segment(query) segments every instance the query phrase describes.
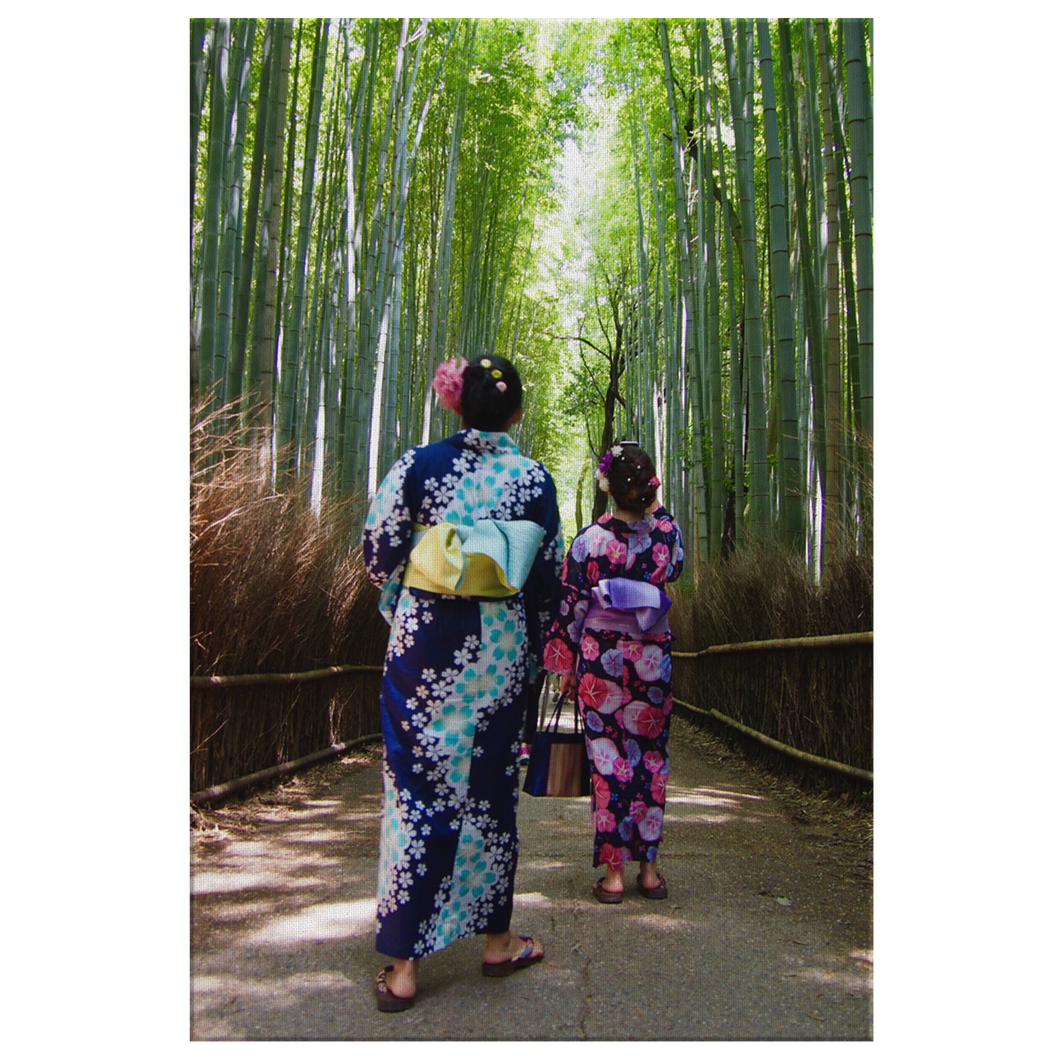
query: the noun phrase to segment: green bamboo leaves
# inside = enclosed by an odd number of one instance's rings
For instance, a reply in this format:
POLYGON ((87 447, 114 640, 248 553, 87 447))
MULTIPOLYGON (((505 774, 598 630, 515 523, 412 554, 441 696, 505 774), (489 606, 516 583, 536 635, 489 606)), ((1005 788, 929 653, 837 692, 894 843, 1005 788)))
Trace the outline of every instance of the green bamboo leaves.
POLYGON ((658 233, 654 244, 642 238, 640 256, 638 305, 651 306, 658 325, 644 332, 653 348, 632 375, 626 395, 643 406, 646 389, 683 398, 666 404, 657 451, 667 464, 667 489, 694 536, 700 558, 710 559, 743 542, 778 537, 824 574, 845 548, 865 544, 871 492, 871 326, 871 117, 862 25, 859 21, 676 20, 658 20, 654 48, 643 28, 617 27, 612 38, 630 53, 628 102, 635 208, 641 216, 642 185, 649 190, 658 233), (671 177, 665 180, 652 163, 661 138, 672 153, 671 177), (834 57, 838 46, 849 68, 844 83, 834 57))
MULTIPOLYGON (((518 359, 538 394, 560 396, 563 359, 574 373, 592 450, 614 437, 638 437, 658 460, 665 500, 679 516, 696 559, 709 561, 742 544, 777 536, 822 571, 846 548, 870 542, 873 407, 871 30, 865 20, 655 19, 606 22, 365 18, 361 19, 190 19, 190 204, 193 383, 270 443, 259 455, 264 476, 305 481, 306 490, 362 504, 400 451, 460 426, 436 401, 429 383, 435 366, 445 357, 502 353, 518 359), (590 79, 614 112, 613 156, 587 240, 586 275, 557 284, 560 295, 543 295, 551 250, 541 233, 561 194, 553 169, 564 138, 576 132, 590 79), (577 341, 562 337, 559 321, 580 306, 577 341)), ((519 439, 545 452, 557 451, 558 412, 545 401, 531 403, 519 439)))
POLYGON ((191 185, 193 382, 245 423, 266 426, 262 465, 267 476, 306 478, 307 489, 362 502, 401 449, 459 426, 435 404, 429 381, 438 360, 520 345, 534 330, 536 307, 527 300, 521 279, 536 272, 532 246, 539 214, 551 189, 551 164, 562 140, 546 116, 563 109, 552 98, 570 90, 547 82, 534 60, 536 27, 531 21, 374 19, 191 20, 191 185))

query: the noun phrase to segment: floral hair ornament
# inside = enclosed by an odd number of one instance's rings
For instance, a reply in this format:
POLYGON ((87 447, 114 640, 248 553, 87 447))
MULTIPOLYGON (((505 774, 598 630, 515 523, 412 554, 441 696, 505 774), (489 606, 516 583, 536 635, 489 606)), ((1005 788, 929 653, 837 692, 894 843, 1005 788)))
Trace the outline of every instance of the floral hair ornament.
POLYGON ((502 393, 506 392, 507 388, 507 385, 503 380, 496 383, 496 389, 502 393))
POLYGON ((604 492, 609 492, 610 485, 608 476, 611 464, 615 456, 621 455, 621 445, 616 445, 607 450, 603 455, 595 472, 595 476, 599 484, 599 488, 604 492))
POLYGON ((442 407, 460 414, 463 385, 463 373, 468 363, 463 357, 458 360, 452 360, 444 361, 438 365, 434 374, 432 385, 437 394, 442 407))
POLYGON ((662 484, 657 476, 653 475, 649 480, 648 485, 655 488, 657 488, 662 484))

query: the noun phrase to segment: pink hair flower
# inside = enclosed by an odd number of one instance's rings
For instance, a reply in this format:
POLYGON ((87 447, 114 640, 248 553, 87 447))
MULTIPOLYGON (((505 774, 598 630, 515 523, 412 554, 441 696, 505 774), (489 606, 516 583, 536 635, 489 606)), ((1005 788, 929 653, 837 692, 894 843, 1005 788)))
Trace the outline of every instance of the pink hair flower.
POLYGON ((437 394, 442 407, 460 414, 463 385, 463 373, 468 363, 463 357, 458 360, 452 360, 444 361, 438 365, 434 374, 432 385, 437 394))

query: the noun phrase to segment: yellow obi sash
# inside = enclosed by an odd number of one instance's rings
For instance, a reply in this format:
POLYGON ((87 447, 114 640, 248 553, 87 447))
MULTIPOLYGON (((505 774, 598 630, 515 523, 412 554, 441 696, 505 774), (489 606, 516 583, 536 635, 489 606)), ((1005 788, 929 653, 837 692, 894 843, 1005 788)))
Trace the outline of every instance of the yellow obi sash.
POLYGON ((499 521, 486 519, 465 527, 442 522, 429 528, 415 525, 414 542, 402 582, 408 586, 442 594, 502 598, 518 593, 523 588, 545 533, 541 526, 531 521, 499 521))

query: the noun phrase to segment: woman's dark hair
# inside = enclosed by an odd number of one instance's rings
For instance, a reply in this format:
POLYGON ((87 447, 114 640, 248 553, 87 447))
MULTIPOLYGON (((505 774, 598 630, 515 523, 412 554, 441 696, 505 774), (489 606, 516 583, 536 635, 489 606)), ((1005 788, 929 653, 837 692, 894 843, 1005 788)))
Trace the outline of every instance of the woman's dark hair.
POLYGON ((613 457, 607 472, 611 495, 619 507, 630 512, 643 512, 656 496, 657 486, 651 480, 656 479, 656 470, 651 459, 645 451, 635 444, 628 443, 621 445, 621 454, 613 457))
POLYGON ((461 415, 467 426, 481 431, 494 432, 503 432, 512 414, 522 406, 522 387, 519 374, 510 361, 495 355, 472 359, 463 371, 463 386, 461 398, 461 415))

